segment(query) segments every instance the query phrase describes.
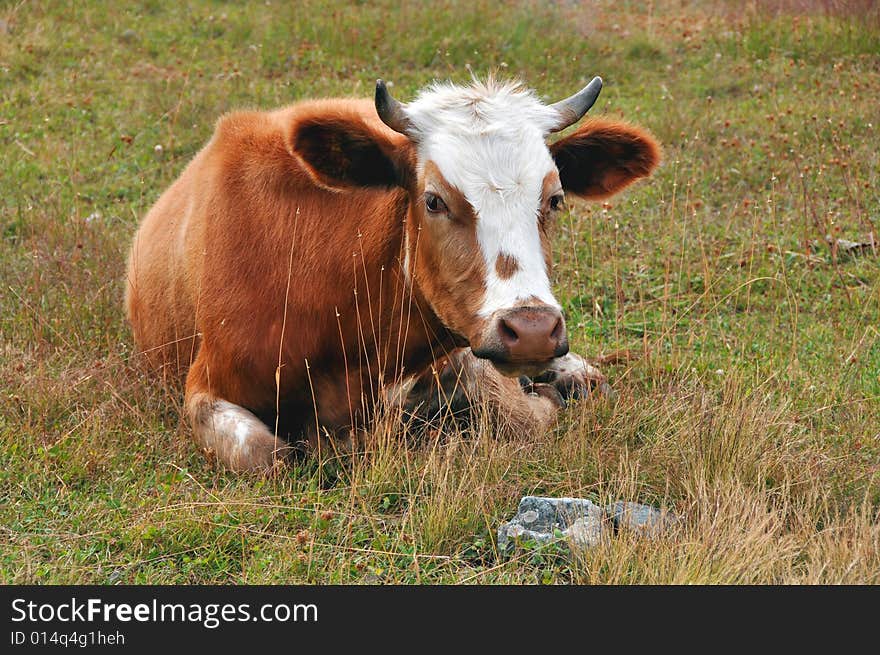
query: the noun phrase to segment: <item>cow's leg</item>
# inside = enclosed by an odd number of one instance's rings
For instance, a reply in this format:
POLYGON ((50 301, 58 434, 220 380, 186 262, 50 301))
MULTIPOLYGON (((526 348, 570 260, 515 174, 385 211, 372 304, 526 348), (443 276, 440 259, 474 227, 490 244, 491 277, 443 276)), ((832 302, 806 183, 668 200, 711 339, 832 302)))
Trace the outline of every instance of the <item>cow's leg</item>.
POLYGON ((564 401, 556 388, 548 384, 532 384, 526 391, 522 388, 520 380, 502 375, 490 363, 470 355, 471 363, 479 374, 476 380, 476 395, 479 401, 499 427, 509 430, 518 435, 546 430, 555 423, 558 410, 564 406, 564 401))
POLYGON ((582 357, 574 353, 569 353, 564 356, 553 360, 547 370, 533 379, 533 383, 544 384, 549 384, 555 387, 564 399, 585 397, 596 391, 607 396, 613 396, 613 392, 608 384, 605 376, 595 367, 590 364, 582 357))
POLYGON ((289 455, 292 450, 286 441, 275 436, 266 425, 247 409, 212 394, 206 383, 202 358, 197 357, 187 377, 185 401, 185 411, 193 431, 194 441, 210 460, 215 460, 233 471, 250 471, 267 472, 289 455))
POLYGON ((408 384, 401 402, 404 412, 419 423, 436 427, 451 419, 461 424, 471 421, 479 410, 486 411, 497 426, 517 432, 542 429, 552 424, 556 413, 563 402, 561 396, 552 385, 535 384, 525 393, 518 380, 502 375, 487 361, 475 357, 468 347, 456 351, 435 364, 433 368, 408 384))
POLYGON ((460 423, 472 420, 476 409, 483 407, 495 422, 519 432, 546 428, 552 424, 558 410, 569 399, 585 397, 597 391, 604 395, 613 397, 613 392, 602 373, 579 355, 572 353, 554 360, 545 372, 533 380, 524 377, 519 380, 502 375, 487 361, 475 357, 469 348, 456 351, 436 364, 434 368, 397 389, 398 402, 409 416, 424 424, 437 426, 445 420, 454 419, 460 423))

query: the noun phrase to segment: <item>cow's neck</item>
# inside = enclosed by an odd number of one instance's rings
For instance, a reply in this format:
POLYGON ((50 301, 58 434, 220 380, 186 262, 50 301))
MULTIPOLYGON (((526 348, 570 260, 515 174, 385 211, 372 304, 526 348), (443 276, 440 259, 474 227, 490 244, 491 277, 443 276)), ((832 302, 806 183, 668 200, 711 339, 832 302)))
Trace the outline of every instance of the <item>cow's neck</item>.
POLYGON ((364 234, 362 281, 357 292, 360 318, 359 337, 361 351, 376 352, 380 363, 371 367, 372 376, 379 374, 387 381, 399 379, 403 376, 420 373, 434 361, 446 355, 461 344, 461 338, 450 332, 438 317, 413 274, 407 252, 412 256, 413 245, 407 237, 407 224, 416 219, 411 211, 412 193, 403 194, 399 192, 393 193, 394 201, 387 214, 389 222, 375 230, 375 235, 382 234, 385 238, 373 240, 371 235, 364 234), (371 307, 376 321, 375 326, 368 324, 371 307))
POLYGON ((467 343, 461 337, 449 330, 438 316, 425 294, 414 271, 415 246, 418 235, 418 218, 413 211, 414 203, 420 201, 422 194, 410 192, 406 222, 398 222, 401 255, 397 255, 395 263, 406 289, 403 295, 406 306, 404 310, 408 319, 402 322, 407 333, 406 340, 407 344, 403 373, 408 375, 420 373, 434 361, 443 357, 456 348, 467 343))

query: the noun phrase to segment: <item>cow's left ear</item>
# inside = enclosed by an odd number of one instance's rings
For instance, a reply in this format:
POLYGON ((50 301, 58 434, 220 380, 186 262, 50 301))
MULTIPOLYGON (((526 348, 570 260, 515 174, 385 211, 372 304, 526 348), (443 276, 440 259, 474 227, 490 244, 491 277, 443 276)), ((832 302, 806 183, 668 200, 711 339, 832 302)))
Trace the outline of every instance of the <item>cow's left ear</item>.
POLYGON ((299 121, 295 126, 291 135, 291 144, 294 151, 302 160, 307 170, 318 183, 330 187, 381 187, 406 186, 410 173, 410 148, 407 142, 395 142, 360 120, 331 116, 319 116, 299 121))
POLYGON ((660 147, 654 138, 643 129, 621 122, 599 119, 590 119, 574 132, 549 146, 552 155, 556 163, 564 190, 589 199, 601 199, 616 193, 639 178, 647 176, 656 168, 661 158, 660 147))

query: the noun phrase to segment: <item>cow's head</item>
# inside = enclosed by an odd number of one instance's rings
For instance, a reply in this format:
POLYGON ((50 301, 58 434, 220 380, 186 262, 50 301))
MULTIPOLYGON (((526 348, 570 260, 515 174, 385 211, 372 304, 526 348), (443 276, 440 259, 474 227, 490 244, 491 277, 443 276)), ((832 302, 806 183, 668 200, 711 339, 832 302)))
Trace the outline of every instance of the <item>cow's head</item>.
POLYGON ((659 147, 649 134, 625 123, 600 119, 589 121, 571 134, 548 145, 547 136, 578 122, 595 102, 603 83, 596 77, 583 90, 561 102, 546 106, 530 91, 514 83, 434 84, 407 105, 394 100, 381 80, 377 82, 375 104, 379 119, 406 139, 392 138, 362 121, 359 125, 343 122, 300 128, 293 135, 293 146, 319 181, 329 185, 402 186, 409 192, 410 204, 404 242, 403 268, 408 280, 418 289, 447 328, 468 342, 477 356, 491 360, 500 371, 507 374, 535 374, 569 350, 564 320, 550 285, 551 252, 550 235, 567 193, 590 199, 605 198, 652 171, 659 161, 659 147))

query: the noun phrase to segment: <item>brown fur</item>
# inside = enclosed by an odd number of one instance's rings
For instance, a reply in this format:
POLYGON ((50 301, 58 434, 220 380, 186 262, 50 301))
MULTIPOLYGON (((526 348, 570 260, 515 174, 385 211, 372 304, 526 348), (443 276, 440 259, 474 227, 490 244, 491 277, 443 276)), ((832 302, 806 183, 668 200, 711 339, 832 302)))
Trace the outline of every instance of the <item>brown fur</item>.
POLYGON ((522 434, 522 430, 548 425, 562 402, 558 393, 549 389, 549 385, 538 385, 537 393, 525 394, 517 378, 502 375, 489 362, 474 357, 469 348, 461 348, 439 361, 415 381, 407 391, 403 405, 406 414, 427 427, 440 429, 451 420, 462 426, 479 419, 480 412, 487 412, 497 428, 515 435, 522 434), (541 396, 541 390, 549 392, 541 396))
POLYGON ((440 192, 448 207, 448 213, 444 220, 430 220, 422 214, 409 223, 410 235, 412 272, 415 285, 423 290, 433 310, 444 324, 468 341, 472 341, 483 330, 483 321, 476 319, 484 290, 485 269, 476 234, 476 214, 461 191, 447 181, 433 162, 429 161, 425 163, 423 176, 419 183, 416 195, 419 206, 426 189, 431 188, 440 192))

